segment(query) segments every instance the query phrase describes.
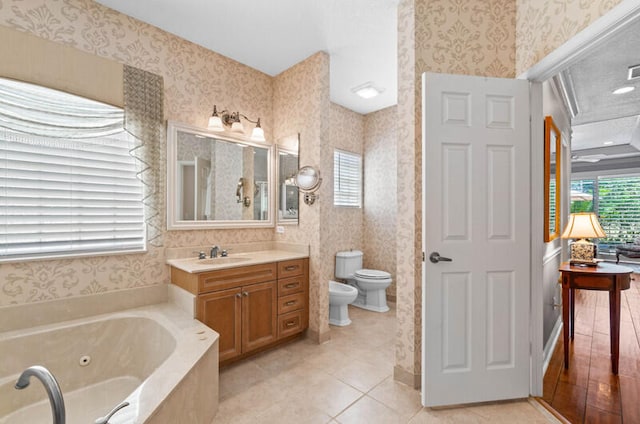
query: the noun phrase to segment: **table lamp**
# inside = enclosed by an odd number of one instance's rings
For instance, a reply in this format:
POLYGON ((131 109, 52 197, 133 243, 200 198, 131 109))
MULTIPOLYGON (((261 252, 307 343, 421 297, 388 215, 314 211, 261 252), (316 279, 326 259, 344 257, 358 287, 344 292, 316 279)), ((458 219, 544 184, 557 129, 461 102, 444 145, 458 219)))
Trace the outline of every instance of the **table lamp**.
POLYGON ((594 260, 595 254, 595 245, 586 239, 601 238, 606 236, 599 222, 595 213, 587 212, 589 213, 576 213, 570 214, 569 220, 561 237, 565 239, 579 239, 571 244, 570 249, 571 254, 570 261, 571 264, 590 265, 598 265, 594 260))

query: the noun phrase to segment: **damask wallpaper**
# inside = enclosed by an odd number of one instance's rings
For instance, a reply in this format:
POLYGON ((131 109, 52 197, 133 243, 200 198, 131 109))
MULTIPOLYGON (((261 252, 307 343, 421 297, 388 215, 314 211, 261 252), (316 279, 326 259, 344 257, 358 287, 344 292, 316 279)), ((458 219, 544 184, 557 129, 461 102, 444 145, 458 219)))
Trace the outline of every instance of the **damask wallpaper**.
POLYGON ((546 0, 516 0, 517 9, 516 40, 516 76, 528 69, 561 45, 621 2, 621 0, 566 0, 562 1, 546 0))
POLYGON ((330 136, 327 143, 322 147, 322 171, 326 176, 323 181, 328 195, 322 199, 321 208, 321 244, 325 252, 321 277, 321 280, 328 293, 328 280, 335 280, 335 256, 338 251, 351 250, 363 250, 363 208, 356 208, 334 207, 333 202, 334 180, 333 182, 334 168, 333 157, 335 148, 362 155, 364 146, 364 117, 360 114, 335 104, 331 104, 330 111, 330 136))
MULTIPOLYGON (((327 112, 330 106, 329 93, 329 56, 323 52, 315 54, 278 75, 274 78, 273 95, 274 139, 278 140, 299 133, 300 137, 299 153, 300 166, 315 165, 326 179, 327 174, 321 156, 323 143, 329 138, 329 116, 327 112)), ((309 322, 311 337, 318 340, 325 340, 329 337, 328 312, 328 287, 323 275, 323 261, 327 261, 327 254, 321 243, 321 220, 323 219, 321 205, 329 200, 326 183, 322 183, 318 193, 319 197, 315 204, 309 206, 300 201, 299 226, 285 226, 285 233, 275 235, 276 240, 310 245, 310 277, 309 281, 310 303, 310 315, 309 322)))
POLYGON ((384 270, 391 273, 393 282, 387 289, 387 296, 392 300, 396 298, 396 210, 398 206, 396 201, 397 173, 397 108, 393 106, 364 116, 364 205, 363 210, 364 216, 363 247, 365 268, 384 270))
MULTIPOLYGON (((272 108, 273 78, 230 59, 88 0, 2 0, 0 4, 0 25, 28 33, 87 52, 152 72, 163 77, 165 89, 165 118, 193 125, 205 126, 214 103, 238 110, 252 117, 261 117, 267 138, 272 138, 272 108)), ((148 253, 85 258, 0 264, 0 305, 17 304, 165 283, 169 280, 163 248, 150 246, 148 253)), ((273 240, 273 229, 243 230, 173 231, 164 233, 164 247, 173 247, 273 240)), ((165 174, 164 163, 158 163, 161 175, 165 174)), ((160 187, 160 197, 165 198, 164 187, 160 187)))

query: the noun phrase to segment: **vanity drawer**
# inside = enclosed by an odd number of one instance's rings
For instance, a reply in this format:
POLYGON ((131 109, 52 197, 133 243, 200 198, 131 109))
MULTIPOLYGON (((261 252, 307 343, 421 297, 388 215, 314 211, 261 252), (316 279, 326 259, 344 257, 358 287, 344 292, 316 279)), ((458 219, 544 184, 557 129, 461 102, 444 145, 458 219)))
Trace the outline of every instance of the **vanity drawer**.
POLYGON ((303 315, 303 311, 297 311, 278 316, 278 338, 282 338, 298 333, 302 331, 306 328, 306 323, 303 315))
POLYGON ((278 263, 278 278, 284 278, 302 275, 305 269, 304 265, 305 259, 295 259, 297 260, 284 261, 278 263))
POLYGON ((300 309, 304 309, 305 305, 304 293, 298 293, 278 298, 278 314, 283 314, 294 311, 300 309))
POLYGON ((202 293, 247 285, 257 283, 271 281, 276 279, 277 271, 276 263, 263 264, 224 269, 203 273, 199 277, 198 292, 202 293))
POLYGON ((304 291, 305 285, 305 280, 304 276, 300 276, 296 277, 288 278, 278 280, 278 296, 281 297, 286 296, 304 291))

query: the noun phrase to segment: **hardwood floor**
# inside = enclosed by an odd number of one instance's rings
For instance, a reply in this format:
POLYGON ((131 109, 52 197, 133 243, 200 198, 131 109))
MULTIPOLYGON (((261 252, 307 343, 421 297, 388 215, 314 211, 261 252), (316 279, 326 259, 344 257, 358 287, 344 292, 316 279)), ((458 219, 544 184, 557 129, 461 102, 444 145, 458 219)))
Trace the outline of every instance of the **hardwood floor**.
POLYGON ((544 378, 543 399, 573 424, 611 423, 640 424, 640 274, 633 274, 631 288, 622 292, 621 309, 619 375, 612 374, 610 357, 608 292, 601 292, 588 290, 576 291, 575 339, 570 343, 570 366, 568 370, 564 370, 562 338, 559 339, 544 378))

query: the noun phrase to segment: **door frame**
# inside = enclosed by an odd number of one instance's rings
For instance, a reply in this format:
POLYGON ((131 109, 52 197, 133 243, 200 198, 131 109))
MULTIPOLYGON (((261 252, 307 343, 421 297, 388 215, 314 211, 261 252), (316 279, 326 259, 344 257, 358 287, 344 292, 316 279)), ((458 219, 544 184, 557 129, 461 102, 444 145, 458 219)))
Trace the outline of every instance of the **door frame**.
MULTIPOLYGON (((604 15, 599 18, 516 78, 527 79, 533 84, 540 84, 580 60, 602 43, 619 32, 640 17, 640 0, 623 0, 604 15)), ((544 371, 543 309, 543 294, 542 285, 532 283, 543 279, 543 225, 542 214, 544 202, 543 184, 531 185, 531 211, 540 211, 531 215, 531 307, 530 311, 531 327, 530 331, 531 343, 531 396, 542 396, 544 371)), ((543 150, 531 143, 531 181, 543 181, 543 150)), ((531 93, 532 122, 543 122, 541 90, 533 89, 531 93)), ((531 140, 543 140, 543 125, 531 125, 531 140)))

